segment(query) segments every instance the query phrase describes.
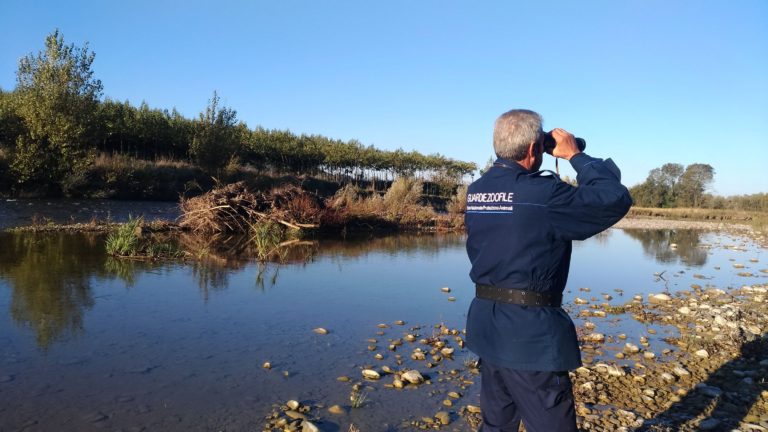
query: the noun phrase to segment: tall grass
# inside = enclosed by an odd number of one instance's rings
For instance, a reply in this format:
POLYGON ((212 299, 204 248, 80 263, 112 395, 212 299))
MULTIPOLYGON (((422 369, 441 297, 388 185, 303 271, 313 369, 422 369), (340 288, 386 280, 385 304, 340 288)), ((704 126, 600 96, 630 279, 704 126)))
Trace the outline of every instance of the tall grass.
POLYGON ((141 245, 137 230, 139 230, 143 222, 143 218, 135 218, 130 217, 129 221, 119 226, 116 230, 109 234, 106 240, 106 250, 109 255, 124 257, 129 257, 138 255, 141 249, 141 245))
POLYGON ((117 257, 126 257, 130 258, 141 257, 153 259, 173 259, 182 258, 185 254, 176 246, 169 243, 150 241, 152 240, 142 241, 141 234, 143 223, 143 218, 137 218, 129 217, 129 221, 119 226, 116 230, 110 233, 107 238, 105 244, 107 253, 112 256, 117 257))

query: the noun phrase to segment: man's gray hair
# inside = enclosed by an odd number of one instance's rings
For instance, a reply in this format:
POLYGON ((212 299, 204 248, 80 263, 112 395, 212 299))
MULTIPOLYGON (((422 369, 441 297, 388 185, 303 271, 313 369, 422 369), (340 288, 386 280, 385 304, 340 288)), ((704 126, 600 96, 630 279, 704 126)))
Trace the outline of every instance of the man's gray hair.
POLYGON ((493 140, 494 149, 497 156, 509 160, 519 161, 525 158, 530 144, 534 141, 537 140, 542 132, 542 117, 537 113, 529 110, 519 109, 511 110, 503 114, 496 120, 494 129, 493 140))

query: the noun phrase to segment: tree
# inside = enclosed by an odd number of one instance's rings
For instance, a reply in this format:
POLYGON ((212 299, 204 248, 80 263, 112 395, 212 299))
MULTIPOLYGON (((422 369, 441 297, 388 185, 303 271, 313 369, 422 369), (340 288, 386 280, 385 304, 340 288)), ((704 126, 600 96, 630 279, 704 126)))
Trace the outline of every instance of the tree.
POLYGON ((200 113, 199 117, 194 126, 194 134, 190 148, 190 153, 199 166, 210 173, 214 173, 224 167, 236 153, 239 147, 239 134, 236 128, 236 111, 226 107, 219 107, 220 99, 215 91, 205 111, 200 113))
POLYGON ((59 185, 65 176, 81 174, 90 161, 89 155, 94 146, 94 121, 99 100, 103 89, 101 81, 95 78, 91 67, 96 54, 89 52, 87 43, 81 48, 65 44, 63 37, 57 29, 45 39, 45 49, 36 55, 30 54, 21 59, 19 63, 16 92, 18 96, 17 113, 26 131, 17 137, 12 166, 20 183, 41 182, 48 185, 59 185))
POLYGON ((697 207, 701 206, 703 195, 713 180, 715 171, 713 167, 707 164, 696 163, 686 167, 685 172, 680 176, 679 193, 680 205, 697 207))
POLYGON ((683 173, 684 169, 682 165, 677 163, 666 163, 661 168, 659 178, 660 184, 666 189, 665 206, 673 206, 677 196, 676 195, 677 191, 676 188, 680 177, 683 173))

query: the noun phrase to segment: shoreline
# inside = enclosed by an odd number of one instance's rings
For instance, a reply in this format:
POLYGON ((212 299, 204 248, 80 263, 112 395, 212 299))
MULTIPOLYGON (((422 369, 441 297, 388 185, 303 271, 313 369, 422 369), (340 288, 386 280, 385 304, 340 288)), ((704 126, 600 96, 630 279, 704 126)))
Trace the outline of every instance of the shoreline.
POLYGON ((754 229, 749 225, 740 222, 720 221, 709 221, 681 219, 653 218, 646 218, 631 216, 622 219, 611 228, 628 229, 684 229, 707 230, 717 231, 724 230, 733 230, 750 232, 754 229))

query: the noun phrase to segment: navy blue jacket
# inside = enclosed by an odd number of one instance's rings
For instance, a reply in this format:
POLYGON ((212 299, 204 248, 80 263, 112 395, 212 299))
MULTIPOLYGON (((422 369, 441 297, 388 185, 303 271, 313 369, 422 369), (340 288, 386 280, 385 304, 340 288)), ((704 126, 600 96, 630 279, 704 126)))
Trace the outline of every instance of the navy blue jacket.
MULTIPOLYGON (((570 162, 577 173, 578 187, 574 187, 545 172, 530 172, 514 161, 500 159, 480 178, 469 186, 465 219, 468 236, 466 246, 471 265, 470 277, 474 283, 514 289, 562 293, 567 281, 573 240, 583 240, 610 227, 626 214, 631 204, 629 192, 620 182, 620 171, 610 159, 605 161, 580 153, 571 158, 570 162)), ((582 365, 574 324, 563 308, 525 306, 474 298, 467 317, 467 346, 476 354, 492 363, 516 369, 540 371, 561 371, 574 369, 582 365)))

